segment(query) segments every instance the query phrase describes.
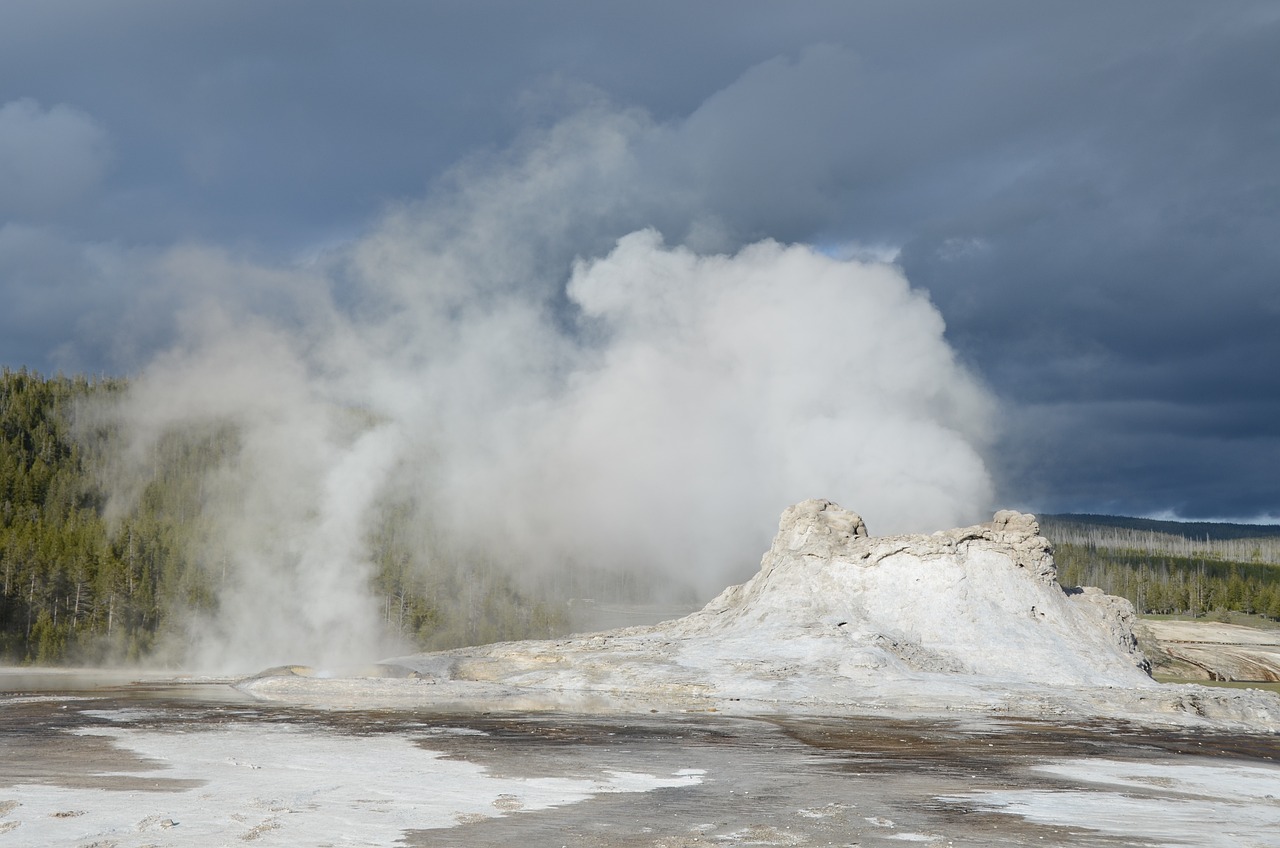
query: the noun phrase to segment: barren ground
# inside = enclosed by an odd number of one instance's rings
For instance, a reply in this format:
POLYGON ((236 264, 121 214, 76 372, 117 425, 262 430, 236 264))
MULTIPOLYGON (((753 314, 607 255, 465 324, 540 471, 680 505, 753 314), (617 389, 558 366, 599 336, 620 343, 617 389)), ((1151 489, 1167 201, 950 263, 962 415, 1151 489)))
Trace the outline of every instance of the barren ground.
POLYGON ((1280 629, 1262 629, 1218 622, 1144 619, 1140 624, 1144 648, 1158 671, 1171 676, 1195 680, 1247 681, 1280 682, 1280 629))
POLYGON ((316 710, 254 702, 219 684, 75 680, 1 674, 0 743, 0 846, 222 846, 226 845, 595 846, 896 846, 1102 846, 1141 845, 1280 846, 1280 737, 1264 735, 1150 731, 1123 724, 1018 723, 972 718, 963 723, 875 718, 729 718, 699 713, 600 717, 543 713, 518 715, 316 710))

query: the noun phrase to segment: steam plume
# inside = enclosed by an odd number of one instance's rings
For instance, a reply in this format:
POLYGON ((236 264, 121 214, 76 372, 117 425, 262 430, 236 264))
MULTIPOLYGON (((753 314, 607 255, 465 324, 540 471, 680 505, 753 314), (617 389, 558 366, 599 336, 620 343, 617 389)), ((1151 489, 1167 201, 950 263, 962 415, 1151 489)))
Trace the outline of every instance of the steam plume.
MULTIPOLYGON (((663 580, 691 582, 704 596, 751 573, 782 507, 808 497, 829 497, 860 510, 875 532, 935 529, 970 520, 987 508, 992 489, 980 453, 988 438, 991 404, 983 388, 953 357, 938 310, 891 265, 836 259, 805 246, 762 241, 716 252, 704 246, 732 240, 684 194, 662 213, 636 153, 661 135, 636 115, 588 111, 494 159, 459 168, 448 191, 389 212, 369 235, 304 269, 285 271, 246 266, 198 249, 170 257, 170 274, 226 281, 186 315, 183 343, 156 361, 135 383, 120 413, 138 458, 169 429, 226 421, 240 433, 238 452, 206 482, 205 503, 220 567, 230 569, 216 617, 193 625, 192 662, 247 670, 287 661, 329 665, 368 660, 384 652, 366 542, 381 503, 407 503, 436 544, 476 551, 516 573, 547 573, 568 563, 608 569, 644 569, 663 580), (644 219, 651 216, 685 243, 669 245, 644 219)), ((130 474, 123 473, 117 503, 128 504, 130 474)))

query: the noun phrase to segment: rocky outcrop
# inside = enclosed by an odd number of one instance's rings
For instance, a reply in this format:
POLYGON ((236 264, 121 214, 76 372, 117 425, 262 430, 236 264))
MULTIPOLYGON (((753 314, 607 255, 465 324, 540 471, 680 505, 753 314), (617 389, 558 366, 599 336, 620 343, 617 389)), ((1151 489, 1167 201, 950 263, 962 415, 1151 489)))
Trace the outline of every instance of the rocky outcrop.
POLYGON ((1135 618, 1128 602, 1092 591, 1066 592, 1058 585, 1049 542, 1040 536, 1034 517, 1003 510, 989 524, 923 535, 871 537, 860 517, 826 500, 809 500, 787 509, 759 573, 748 583, 728 589, 702 611, 668 627, 686 639, 726 640, 739 634, 763 644, 801 640, 821 654, 857 656, 862 667, 886 669, 900 664, 908 671, 987 676, 1012 681, 1058 685, 1145 685, 1147 666, 1131 630, 1135 618))

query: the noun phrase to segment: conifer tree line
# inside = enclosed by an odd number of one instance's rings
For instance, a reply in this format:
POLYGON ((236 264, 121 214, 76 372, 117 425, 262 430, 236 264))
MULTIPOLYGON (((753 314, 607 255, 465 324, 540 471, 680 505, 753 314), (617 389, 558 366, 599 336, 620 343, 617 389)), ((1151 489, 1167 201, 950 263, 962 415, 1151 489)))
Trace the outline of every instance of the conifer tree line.
POLYGON ((1257 537, 1217 539, 1090 523, 1086 520, 1059 520, 1047 516, 1041 520, 1042 533, 1053 543, 1059 581, 1066 586, 1096 586, 1108 593, 1127 598, 1140 614, 1172 614, 1203 616, 1216 613, 1239 612, 1280 620, 1280 539, 1274 527, 1258 526, 1257 537))
MULTIPOLYGON (((2 369, 0 380, 0 664, 95 664, 164 660, 161 649, 181 636, 184 619, 193 611, 214 611, 225 569, 201 512, 204 473, 237 449, 237 433, 229 425, 166 435, 149 459, 150 473, 128 514, 108 516, 104 482, 118 435, 111 426, 86 427, 96 416, 79 414, 126 391, 126 381, 114 378, 46 377, 27 369, 2 369)), ((570 628, 565 606, 532 589, 514 585, 509 575, 491 563, 459 554, 424 557, 416 547, 420 534, 406 532, 407 513, 388 507, 367 543, 376 568, 371 589, 381 598, 385 625, 411 646, 434 649, 506 639, 554 636, 570 628)))
POLYGON ((1256 525, 1188 523, 1185 529, 1170 530, 1177 528, 1177 522, 1150 522, 1166 529, 1158 530, 1116 524, 1120 517, 1108 517, 1108 524, 1092 523, 1101 517, 1091 516, 1047 516, 1040 522, 1056 543, 1110 550, 1136 550, 1184 559, 1204 559, 1217 561, 1280 565, 1280 525, 1256 525))

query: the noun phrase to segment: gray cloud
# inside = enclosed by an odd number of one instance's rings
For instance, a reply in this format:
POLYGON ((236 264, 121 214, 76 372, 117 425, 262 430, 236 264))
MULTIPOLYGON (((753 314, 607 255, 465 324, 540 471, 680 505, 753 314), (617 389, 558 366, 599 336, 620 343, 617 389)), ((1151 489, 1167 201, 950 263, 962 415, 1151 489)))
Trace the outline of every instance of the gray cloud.
POLYGON ((0 104, 0 220, 42 220, 83 199, 102 179, 111 158, 107 135, 90 116, 77 109, 61 104, 46 109, 30 98, 0 104))

